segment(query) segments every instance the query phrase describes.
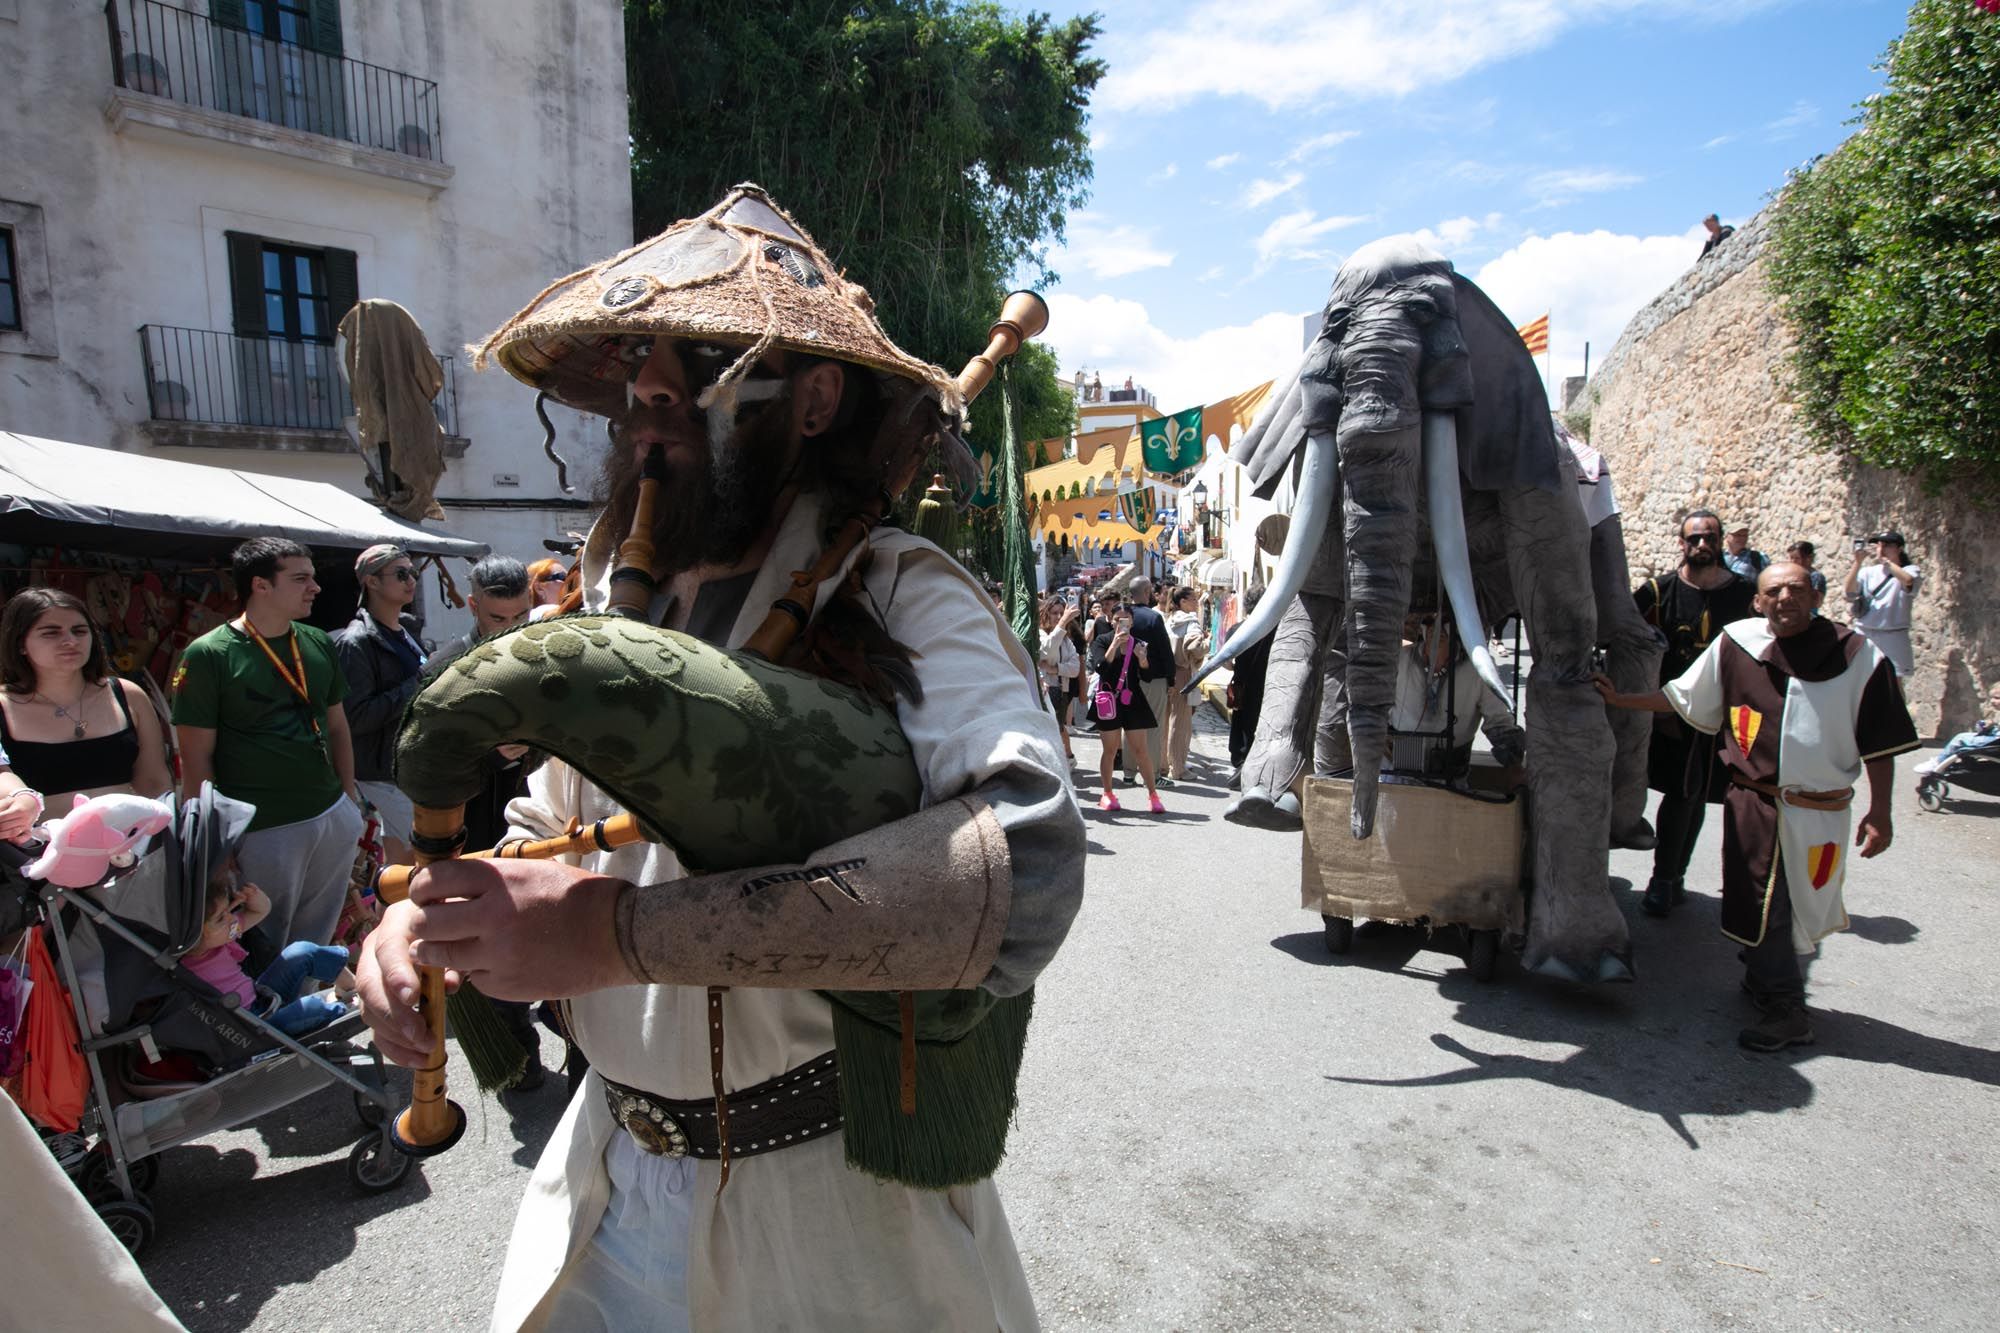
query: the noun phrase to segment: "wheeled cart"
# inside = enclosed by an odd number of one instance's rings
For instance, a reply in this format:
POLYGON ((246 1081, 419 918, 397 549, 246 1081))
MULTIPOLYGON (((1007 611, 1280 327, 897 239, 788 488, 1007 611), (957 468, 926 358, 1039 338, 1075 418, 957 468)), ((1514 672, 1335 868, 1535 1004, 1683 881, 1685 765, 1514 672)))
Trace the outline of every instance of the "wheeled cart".
POLYGON ((1470 779, 1449 785, 1385 776, 1380 786, 1375 823, 1369 839, 1356 842, 1350 831, 1352 784, 1349 778, 1307 778, 1303 798, 1302 907, 1322 915, 1327 949, 1336 956, 1349 953, 1356 921, 1364 918, 1431 928, 1460 927, 1466 931, 1468 969, 1482 982, 1492 979, 1503 936, 1519 936, 1524 924, 1525 797, 1499 790, 1498 769, 1474 766, 1470 779))

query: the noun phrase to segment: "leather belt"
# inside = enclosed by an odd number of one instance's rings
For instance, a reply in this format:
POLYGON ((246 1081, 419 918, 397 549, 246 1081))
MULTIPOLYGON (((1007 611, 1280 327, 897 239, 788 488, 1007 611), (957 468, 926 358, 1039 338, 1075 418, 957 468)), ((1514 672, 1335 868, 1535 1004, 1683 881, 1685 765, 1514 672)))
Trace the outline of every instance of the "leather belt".
POLYGON ((1732 773, 1731 780, 1737 785, 1798 808, 1830 812, 1845 811, 1851 804, 1856 791, 1853 787, 1818 792, 1806 791, 1795 786, 1784 787, 1752 780, 1732 773))
MULTIPOLYGON (((838 1131, 841 1127, 837 1057, 832 1051, 775 1078, 726 1096, 727 1152, 730 1159, 756 1155, 803 1143, 838 1131)), ((645 1152, 660 1156, 720 1160, 723 1155, 716 1100, 709 1098, 690 1100, 665 1099, 604 1079, 604 1088, 612 1115, 645 1152)))

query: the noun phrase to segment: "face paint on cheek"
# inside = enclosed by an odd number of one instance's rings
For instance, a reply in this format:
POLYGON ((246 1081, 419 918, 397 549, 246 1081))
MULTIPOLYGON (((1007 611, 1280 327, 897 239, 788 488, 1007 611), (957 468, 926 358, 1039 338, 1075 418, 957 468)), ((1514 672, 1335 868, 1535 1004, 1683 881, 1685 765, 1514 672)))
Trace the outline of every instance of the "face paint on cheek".
POLYGON ((708 439, 712 451, 720 452, 735 438, 741 407, 776 400, 788 396, 788 382, 780 377, 754 380, 739 379, 712 385, 697 397, 696 406, 705 416, 708 439))

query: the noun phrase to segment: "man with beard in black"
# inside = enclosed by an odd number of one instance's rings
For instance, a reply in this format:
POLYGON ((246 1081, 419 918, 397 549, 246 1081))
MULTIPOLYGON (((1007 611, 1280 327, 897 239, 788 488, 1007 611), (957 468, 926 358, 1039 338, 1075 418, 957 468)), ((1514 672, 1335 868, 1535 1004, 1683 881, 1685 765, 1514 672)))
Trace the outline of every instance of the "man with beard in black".
MULTIPOLYGON (((1681 563, 1672 573, 1640 583, 1634 593, 1641 615, 1664 634, 1668 643, 1659 669, 1661 686, 1680 677, 1727 623, 1752 616, 1755 587, 1734 573, 1723 561, 1724 528, 1718 516, 1705 508, 1688 512, 1680 526, 1681 563)), ((1656 713, 1648 756, 1648 786, 1662 794, 1657 814, 1653 872, 1641 900, 1644 913, 1665 918, 1685 896, 1684 877, 1710 801, 1720 803, 1727 789, 1727 776, 1721 772, 1718 737, 1697 732, 1672 713, 1656 713)))

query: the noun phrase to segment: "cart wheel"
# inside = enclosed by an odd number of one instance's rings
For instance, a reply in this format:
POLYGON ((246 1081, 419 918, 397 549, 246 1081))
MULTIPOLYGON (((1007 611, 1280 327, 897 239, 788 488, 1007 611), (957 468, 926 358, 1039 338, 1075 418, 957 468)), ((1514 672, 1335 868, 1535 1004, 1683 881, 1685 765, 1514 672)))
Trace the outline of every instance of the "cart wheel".
POLYGON ((1467 956, 1467 964, 1475 980, 1483 983, 1490 982, 1493 978, 1497 962, 1500 936, 1498 930, 1471 930, 1469 934, 1469 946, 1467 956))
POLYGON ((1354 924, 1353 919, 1323 914, 1325 947, 1334 955, 1345 955, 1350 952, 1354 933, 1354 924))
POLYGON ((136 1258, 152 1240, 155 1229, 154 1213, 148 1200, 142 1197, 132 1200, 117 1198, 97 1204, 95 1210, 100 1219, 115 1238, 136 1258))
POLYGON ((1940 781, 1931 780, 1920 783, 1917 794, 1918 804, 1925 812, 1940 813, 1949 790, 1948 785, 1940 781))
POLYGON ((357 1189, 365 1194, 382 1193, 402 1185, 415 1159, 397 1150, 378 1132, 358 1141, 351 1151, 348 1164, 349 1179, 357 1189))

